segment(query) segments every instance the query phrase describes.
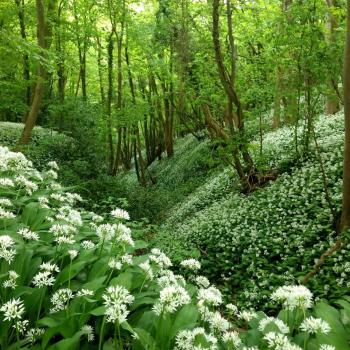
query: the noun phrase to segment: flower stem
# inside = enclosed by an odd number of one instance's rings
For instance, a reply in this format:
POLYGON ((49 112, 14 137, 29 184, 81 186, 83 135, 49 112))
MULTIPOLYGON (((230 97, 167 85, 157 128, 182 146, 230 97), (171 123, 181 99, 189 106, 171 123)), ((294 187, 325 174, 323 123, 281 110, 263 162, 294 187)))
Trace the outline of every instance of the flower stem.
POLYGON ((19 349, 20 349, 20 342, 18 329, 16 326, 16 348, 19 349))
POLYGON ((120 346, 120 350, 123 350, 123 345, 121 337, 120 328, 120 326, 118 322, 117 324, 118 338, 119 338, 120 346))
POLYGON ((40 317, 41 309, 44 296, 45 292, 45 288, 43 288, 41 292, 41 294, 39 304, 37 318, 36 322, 37 321, 38 321, 40 317))
POLYGON ((106 318, 106 316, 104 316, 102 322, 101 328, 99 336, 99 345, 98 350, 101 350, 102 348, 103 335, 105 326, 106 318))
POLYGON ((71 273, 72 259, 70 259, 69 272, 68 289, 69 288, 70 290, 71 277, 71 273))
POLYGON ((99 254, 99 258, 101 258, 103 248, 105 240, 105 237, 103 237, 103 238, 100 250, 99 254))

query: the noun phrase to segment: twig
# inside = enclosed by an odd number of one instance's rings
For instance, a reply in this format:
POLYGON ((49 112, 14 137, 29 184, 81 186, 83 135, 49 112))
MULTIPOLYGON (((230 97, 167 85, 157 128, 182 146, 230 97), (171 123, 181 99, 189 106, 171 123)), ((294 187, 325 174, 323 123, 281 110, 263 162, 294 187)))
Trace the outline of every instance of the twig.
POLYGON ((334 245, 327 250, 326 252, 322 254, 320 258, 314 267, 312 271, 309 272, 304 278, 302 282, 303 285, 307 284, 310 279, 319 271, 321 267, 325 262, 326 258, 330 256, 335 252, 339 250, 346 242, 344 241, 339 237, 334 245))

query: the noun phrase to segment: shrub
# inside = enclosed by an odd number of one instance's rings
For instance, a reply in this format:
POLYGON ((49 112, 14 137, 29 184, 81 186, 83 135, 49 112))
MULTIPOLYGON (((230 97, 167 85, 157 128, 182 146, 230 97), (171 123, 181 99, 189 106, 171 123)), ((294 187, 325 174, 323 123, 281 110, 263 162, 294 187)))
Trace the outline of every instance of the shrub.
MULTIPOLYGON (((37 125, 33 130, 32 137, 29 146, 24 146, 22 150, 33 163, 38 168, 52 160, 54 160, 60 163, 73 160, 76 150, 76 142, 70 137, 52 130, 43 128, 37 125)), ((11 148, 15 146, 20 137, 24 127, 24 124, 20 123, 4 122, 0 122, 0 144, 11 148)))

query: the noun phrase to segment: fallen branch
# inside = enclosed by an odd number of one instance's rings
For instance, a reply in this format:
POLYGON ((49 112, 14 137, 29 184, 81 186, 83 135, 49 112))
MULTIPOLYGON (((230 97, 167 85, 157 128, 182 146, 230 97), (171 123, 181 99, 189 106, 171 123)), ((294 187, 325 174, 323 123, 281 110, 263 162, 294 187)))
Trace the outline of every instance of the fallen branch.
POLYGON ((327 258, 327 257, 331 256, 334 252, 338 251, 346 242, 347 241, 344 241, 339 237, 334 245, 328 249, 325 253, 323 253, 318 261, 314 267, 313 270, 308 273, 304 278, 302 282, 303 285, 307 284, 312 277, 317 273, 325 262, 327 258))

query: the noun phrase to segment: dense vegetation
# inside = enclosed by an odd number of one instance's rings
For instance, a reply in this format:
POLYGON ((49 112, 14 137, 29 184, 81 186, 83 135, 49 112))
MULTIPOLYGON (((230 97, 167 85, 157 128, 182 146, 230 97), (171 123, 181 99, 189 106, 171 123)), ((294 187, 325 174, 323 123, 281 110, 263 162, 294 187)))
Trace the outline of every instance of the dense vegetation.
POLYGON ((0 349, 197 350, 350 350, 350 0, 253 0, 2 0, 0 4, 0 349))

